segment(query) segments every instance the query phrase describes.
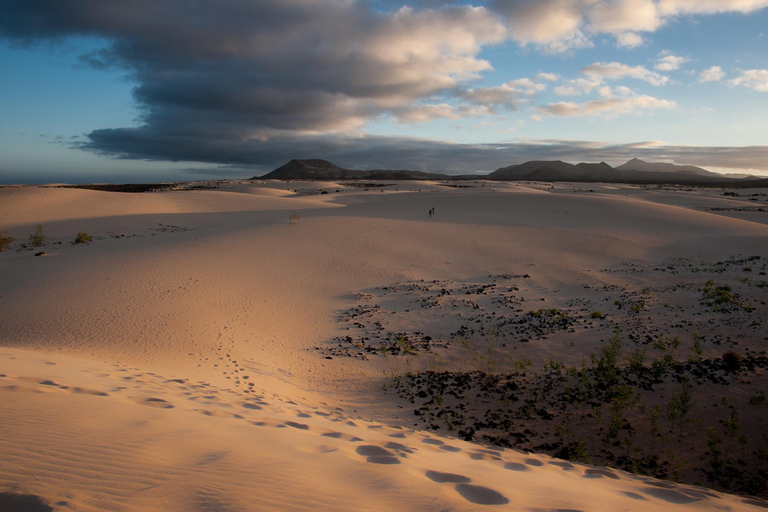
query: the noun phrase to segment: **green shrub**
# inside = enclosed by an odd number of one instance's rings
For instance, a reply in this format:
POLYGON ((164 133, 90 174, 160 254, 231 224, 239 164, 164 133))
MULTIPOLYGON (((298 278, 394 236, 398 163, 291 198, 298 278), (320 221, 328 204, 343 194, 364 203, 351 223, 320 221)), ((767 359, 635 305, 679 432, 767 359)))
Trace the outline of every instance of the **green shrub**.
POLYGON ((92 241, 93 237, 86 232, 78 232, 78 233, 76 237, 73 242, 73 244, 88 244, 92 241))
POLYGON ((590 316, 594 319, 602 319, 603 317, 603 313, 598 310, 594 311, 592 311, 590 316))
POLYGON ((43 228, 42 224, 38 224, 33 234, 29 235, 28 241, 30 246, 36 247, 44 245, 45 236, 43 232, 43 228))
POLYGON ((10 244, 14 242, 15 240, 12 236, 8 236, 6 231, 0 231, 0 251, 2 251, 7 248, 10 244))

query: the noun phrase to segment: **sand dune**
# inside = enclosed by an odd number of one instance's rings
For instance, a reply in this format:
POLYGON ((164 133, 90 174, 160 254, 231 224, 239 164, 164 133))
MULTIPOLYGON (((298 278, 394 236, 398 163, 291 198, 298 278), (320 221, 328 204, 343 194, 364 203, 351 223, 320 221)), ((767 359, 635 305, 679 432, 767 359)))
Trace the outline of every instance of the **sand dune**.
MULTIPOLYGON (((37 495, 56 510, 474 510, 483 505, 513 510, 747 510, 766 506, 758 500, 508 449, 461 441, 449 429, 431 430, 412 413, 416 405, 384 388, 402 359, 363 352, 360 358, 329 350, 347 336, 420 332, 446 338, 470 318, 483 321, 474 308, 517 308, 524 312, 547 307, 572 311, 573 331, 554 330, 521 345, 511 333, 508 347, 493 350, 501 359, 530 357, 538 369, 552 356, 574 365, 602 345, 617 325, 627 332, 688 335, 707 328, 703 357, 718 358, 725 349, 761 351, 765 337, 751 323, 767 322, 758 272, 768 256, 768 226, 738 212, 717 212, 710 208, 755 204, 715 192, 661 191, 633 186, 470 182, 473 188, 453 188, 434 182, 395 183, 385 187, 353 188, 341 183, 233 183, 218 189, 131 194, 41 187, 0 188, 0 227, 19 240, 0 256, 0 414, 2 418, 0 492, 37 495), (729 284, 754 311, 734 310, 724 324, 717 312, 700 310, 700 286, 710 275, 687 273, 688 262, 709 262, 713 278, 729 284), (439 290, 495 284, 501 292, 484 297, 480 291, 455 304, 439 290), (658 321, 638 328, 639 318, 613 304, 614 299, 642 307, 658 321), (760 255, 749 275, 734 264, 717 272, 716 261, 760 255), (19 246, 40 222, 47 236, 45 247, 21 250, 19 246), (70 245, 76 231, 86 231, 96 238, 90 245, 70 245), (411 293, 401 286, 421 286, 421 281, 443 283, 411 293), (594 308, 609 314, 602 324, 588 317, 594 308), (345 313, 365 306, 373 309, 358 319, 345 313), (295 210, 302 218, 293 225, 288 218, 295 210), (409 311, 422 302, 435 305, 409 311)), ((472 366, 458 344, 448 344, 414 361, 424 371, 434 353, 446 364, 472 366)), ((760 368, 731 387, 744 403, 764 384, 765 372, 760 368)), ((743 412, 744 433, 760 438, 762 408, 743 412)), ((706 388, 707 398, 722 390, 706 388)))

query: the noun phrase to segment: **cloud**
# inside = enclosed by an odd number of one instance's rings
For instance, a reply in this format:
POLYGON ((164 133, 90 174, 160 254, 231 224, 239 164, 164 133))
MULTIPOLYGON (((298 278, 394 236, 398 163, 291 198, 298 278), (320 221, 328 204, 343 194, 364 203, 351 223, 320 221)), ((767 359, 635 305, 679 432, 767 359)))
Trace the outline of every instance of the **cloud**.
POLYGON ((640 46, 644 44, 644 40, 641 36, 634 32, 624 32, 617 35, 617 46, 621 48, 634 48, 640 46))
POLYGON ((492 108, 501 107, 510 110, 515 110, 526 102, 526 98, 529 98, 546 87, 542 84, 527 83, 520 87, 518 81, 511 81, 500 86, 487 87, 468 89, 462 93, 463 97, 472 103, 480 105, 484 105, 492 108))
POLYGON ((418 10, 406 7, 388 13, 371 10, 367 3, 348 0, 309 1, 301 0, 230 0, 225 3, 140 0, 128 3, 116 0, 10 0, 4 3, 4 14, 0 22, 0 36, 18 42, 55 41, 72 36, 93 36, 109 41, 107 48, 83 56, 83 61, 97 67, 118 67, 137 83, 133 94, 142 111, 142 121, 149 131, 172 133, 183 125, 201 137, 241 139, 260 138, 283 131, 310 132, 348 131, 358 129, 377 116, 423 110, 419 105, 474 78, 492 66, 478 55, 483 47, 504 41, 508 33, 497 15, 482 7, 453 6, 418 10))
POLYGON ((468 117, 478 117, 492 113, 491 109, 483 106, 477 107, 471 107, 464 105, 460 105, 456 106, 445 103, 439 104, 428 104, 411 106, 400 110, 395 113, 395 119, 400 123, 425 123, 437 119, 460 119, 468 117))
POLYGON ((534 78, 535 81, 547 81, 551 82, 559 80, 559 75, 552 73, 551 73, 542 72, 537 74, 534 78))
POLYGON ((676 106, 675 102, 645 95, 624 97, 615 97, 610 90, 605 90, 603 99, 587 101, 583 103, 567 102, 559 102, 537 107, 537 112, 541 115, 553 117, 572 117, 583 116, 606 117, 616 117, 621 115, 636 114, 655 109, 670 109, 676 106))
POLYGON ((603 84, 603 80, 599 80, 580 78, 569 80, 562 85, 554 88, 554 93, 560 96, 573 96, 590 93, 603 84))
POLYGON ((657 62, 654 67, 656 70, 663 71, 670 71, 677 70, 683 64, 691 60, 685 57, 677 56, 667 51, 662 51, 659 55, 657 62))
POLYGON ((739 86, 739 85, 761 92, 768 92, 768 69, 753 69, 751 70, 747 70, 741 71, 741 75, 736 78, 729 80, 728 83, 731 86, 739 86))
POLYGON ((505 17, 513 38, 518 41, 524 43, 550 44, 556 41, 575 41, 581 38, 579 34, 586 8, 595 3, 595 0, 496 0, 491 4, 494 9, 505 17))
POLYGON ((619 34, 629 31, 654 31, 660 27, 663 22, 658 13, 656 3, 652 0, 613 0, 600 2, 589 12, 590 28, 593 32, 619 34))
POLYGON ((614 80, 626 78, 632 78, 645 81, 655 86, 666 85, 669 78, 649 70, 642 66, 630 66, 616 62, 610 62, 606 63, 598 62, 583 68, 582 71, 587 77, 597 80, 604 80, 602 79, 614 80))
POLYGON ((500 167, 529 160, 561 160, 573 162, 586 161, 591 162, 606 161, 615 166, 635 157, 650 161, 668 161, 678 163, 734 169, 754 169, 768 172, 768 146, 730 147, 670 146, 654 141, 618 145, 599 141, 521 140, 495 144, 456 144, 443 141, 413 137, 351 136, 338 134, 310 135, 283 134, 264 140, 186 139, 184 133, 169 134, 147 131, 146 127, 131 129, 101 130, 93 133, 82 149, 122 158, 144 158, 150 160, 173 160, 207 162, 237 166, 237 176, 245 175, 240 169, 247 165, 255 176, 266 173, 297 157, 297 150, 303 155, 326 159, 347 168, 369 169, 374 168, 411 169, 452 174, 465 174, 475 171, 487 172, 500 167))
POLYGON ((653 32, 678 17, 688 15, 706 15, 729 12, 740 13, 750 13, 768 6, 768 0, 494 0, 488 5, 503 16, 509 28, 511 38, 523 44, 533 44, 548 53, 561 53, 592 46, 591 37, 600 34, 610 34, 616 36, 617 47, 631 48, 644 44, 640 32, 653 32))
POLYGON ((705 70, 700 73, 698 78, 700 82, 714 82, 722 80, 725 76, 725 73, 720 66, 713 66, 705 70))
POLYGON ((658 5, 659 12, 664 16, 672 16, 684 14, 710 14, 728 12, 734 12, 746 14, 764 8, 768 5, 768 0, 659 0, 658 5))

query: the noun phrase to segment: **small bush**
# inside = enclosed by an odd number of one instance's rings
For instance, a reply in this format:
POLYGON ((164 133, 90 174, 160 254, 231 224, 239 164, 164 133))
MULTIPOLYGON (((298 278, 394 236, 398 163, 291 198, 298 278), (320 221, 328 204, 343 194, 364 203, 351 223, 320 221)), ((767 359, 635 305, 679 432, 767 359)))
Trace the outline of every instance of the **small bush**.
POLYGON ((78 233, 76 237, 73 242, 73 244, 88 244, 92 241, 93 237, 86 232, 78 232, 78 233))
POLYGON ((296 224, 299 222, 301 215, 296 212, 294 210, 294 212, 289 218, 290 223, 295 224, 296 224))
POLYGON ((29 235, 28 242, 30 246, 34 247, 38 247, 44 245, 45 236, 43 230, 42 224, 38 224, 33 234, 29 235))
POLYGON ((722 354, 722 359, 725 363, 728 370, 734 372, 739 370, 741 366, 742 362, 742 358, 740 354, 733 351, 729 351, 722 354))
POLYGON ((594 311, 592 311, 590 316, 594 319, 602 319, 603 317, 603 313, 598 310, 594 311))
POLYGON ((10 244, 14 242, 15 240, 12 236, 8 236, 6 231, 0 231, 0 251, 2 251, 7 248, 10 244))

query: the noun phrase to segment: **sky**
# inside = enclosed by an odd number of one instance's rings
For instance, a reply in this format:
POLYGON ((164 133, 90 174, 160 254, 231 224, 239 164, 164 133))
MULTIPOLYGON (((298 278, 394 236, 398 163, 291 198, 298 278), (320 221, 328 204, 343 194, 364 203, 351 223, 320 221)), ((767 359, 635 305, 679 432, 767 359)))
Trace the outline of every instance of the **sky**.
POLYGON ((294 158, 321 158, 351 169, 408 169, 455 174, 481 174, 528 160, 603 161, 616 166, 632 158, 695 165, 718 172, 768 175, 768 0, 490 0, 486 1, 292 0, 0 0, 0 183, 154 182, 261 176, 294 158))

